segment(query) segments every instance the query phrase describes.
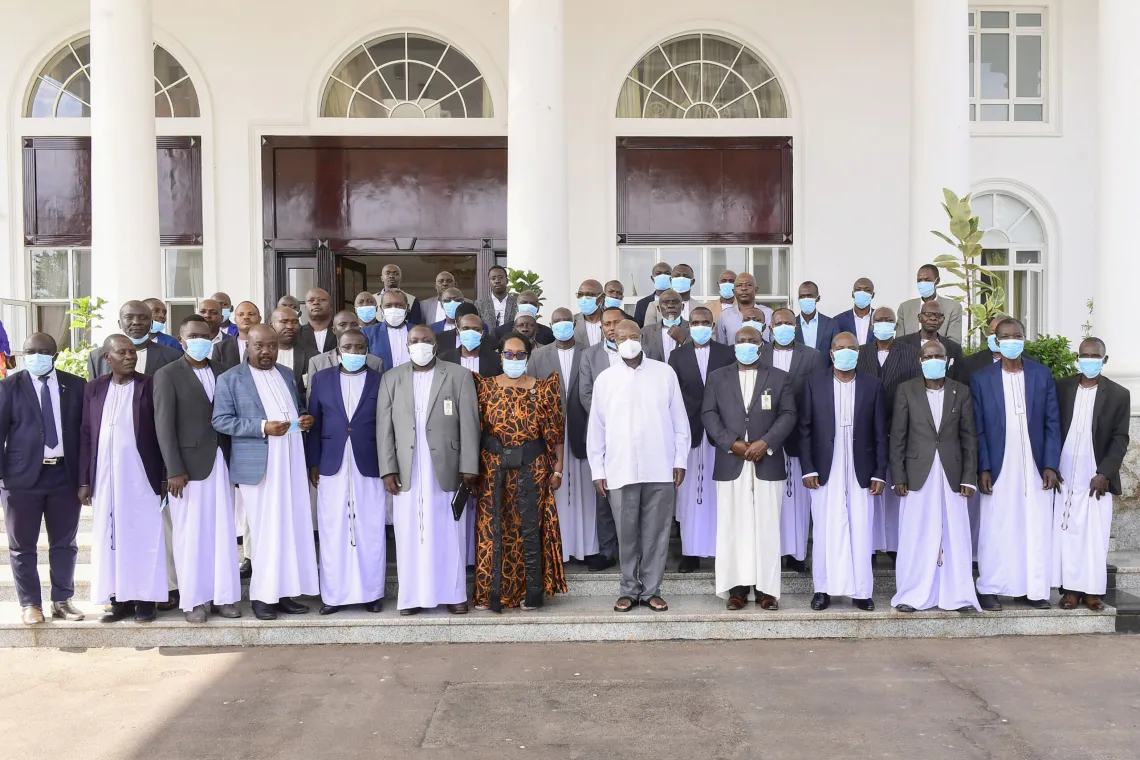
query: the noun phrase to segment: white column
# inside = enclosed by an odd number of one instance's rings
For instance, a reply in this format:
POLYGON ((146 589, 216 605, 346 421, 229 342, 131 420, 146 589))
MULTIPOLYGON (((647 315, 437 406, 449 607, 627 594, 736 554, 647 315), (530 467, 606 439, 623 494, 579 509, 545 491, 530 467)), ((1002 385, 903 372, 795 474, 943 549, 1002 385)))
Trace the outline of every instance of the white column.
POLYGON ((556 307, 569 305, 577 283, 569 283, 569 263, 566 150, 564 107, 564 29, 563 0, 509 0, 508 189, 508 263, 512 268, 536 271, 544 283, 545 315, 556 307))
POLYGON ((153 30, 150 0, 91 0, 92 140, 92 295, 107 299, 101 333, 96 333, 96 341, 117 330, 117 310, 128 300, 162 296, 160 285, 159 224, 153 66, 153 30))
POLYGON ((961 197, 970 191, 969 59, 968 0, 912 0, 913 25, 912 44, 911 174, 910 247, 907 297, 915 297, 914 277, 918 267, 942 253, 953 253, 947 245, 931 234, 931 230, 948 231, 948 219, 942 208, 943 188, 949 188, 961 197))
MULTIPOLYGON (((1135 0, 1099 0, 1098 74, 1099 96, 1099 237, 1096 261, 1096 286, 1093 317, 1093 334, 1105 341, 1112 358, 1105 373, 1131 387, 1134 413, 1140 412, 1140 358, 1133 346, 1130 326, 1134 323, 1134 294, 1131 289, 1140 273, 1140 263, 1135 252, 1137 213, 1140 206, 1140 137, 1135 126, 1140 118, 1140 104, 1136 96, 1140 89, 1140 45, 1136 44, 1135 33, 1140 27, 1140 3, 1135 0)), ((1070 250, 1071 260, 1075 262, 1082 253, 1070 250)))

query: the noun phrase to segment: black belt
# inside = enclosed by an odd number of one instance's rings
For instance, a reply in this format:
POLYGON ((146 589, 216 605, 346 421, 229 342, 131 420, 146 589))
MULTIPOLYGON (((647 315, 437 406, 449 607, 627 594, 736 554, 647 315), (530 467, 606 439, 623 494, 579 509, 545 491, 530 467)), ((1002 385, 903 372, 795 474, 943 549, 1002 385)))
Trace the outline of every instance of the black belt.
POLYGON ((518 470, 517 501, 520 514, 526 585, 525 604, 529 607, 539 607, 543 602, 542 561, 538 505, 538 493, 533 464, 547 451, 543 440, 528 441, 517 447, 506 447, 495 437, 485 432, 482 436, 482 448, 501 459, 494 473, 491 523, 493 546, 490 606, 493 611, 501 612, 502 562, 502 494, 507 470, 518 470))

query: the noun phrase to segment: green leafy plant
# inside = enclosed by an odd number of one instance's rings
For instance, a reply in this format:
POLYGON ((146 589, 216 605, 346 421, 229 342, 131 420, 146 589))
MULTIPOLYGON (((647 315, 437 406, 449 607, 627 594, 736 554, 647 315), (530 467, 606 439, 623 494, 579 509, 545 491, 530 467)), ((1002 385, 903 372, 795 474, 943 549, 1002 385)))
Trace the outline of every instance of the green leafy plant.
POLYGON ((1072 349, 1069 339, 1063 336, 1043 335, 1032 341, 1027 341, 1024 348, 1024 354, 1049 368, 1056 380, 1074 374, 1078 356, 1072 349))
POLYGON ((106 299, 100 298, 81 297, 72 302, 73 308, 67 312, 72 318, 70 329, 82 330, 78 346, 60 351, 55 364, 57 369, 82 377, 88 378, 87 362, 89 354, 96 347, 89 342, 92 332, 99 327, 102 316, 102 309, 106 303, 106 299))
POLYGON ((957 279, 943 287, 959 289, 962 294, 949 297, 962 304, 966 317, 966 344, 971 347, 984 344, 987 325, 996 316, 1002 313, 1006 303, 1006 293, 994 274, 979 263, 983 250, 981 242, 984 233, 979 228, 979 218, 973 215, 969 195, 960 198, 951 190, 943 188, 944 198, 943 207, 950 219, 949 236, 935 229, 930 232, 954 248, 957 253, 936 255, 934 263, 957 279))
POLYGON ((1083 338, 1087 338, 1092 337, 1093 326, 1092 319, 1094 311, 1094 298, 1089 298, 1086 303, 1088 314, 1088 316, 1084 324, 1081 325, 1083 338))
POLYGON ((538 298, 540 305, 544 303, 542 281, 537 273, 529 270, 522 270, 507 267, 508 292, 516 296, 525 291, 533 291, 538 298))

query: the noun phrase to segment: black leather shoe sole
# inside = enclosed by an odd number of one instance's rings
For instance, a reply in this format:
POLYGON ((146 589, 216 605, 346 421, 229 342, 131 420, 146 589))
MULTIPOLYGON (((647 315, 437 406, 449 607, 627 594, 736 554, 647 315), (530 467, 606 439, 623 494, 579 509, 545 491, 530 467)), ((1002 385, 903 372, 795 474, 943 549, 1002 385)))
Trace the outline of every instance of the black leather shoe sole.
POLYGON ((811 602, 811 608, 815 611, 821 611, 827 609, 830 605, 830 598, 828 594, 820 593, 815 593, 811 602))
POLYGON ((273 620, 277 619, 277 613, 274 605, 272 605, 258 601, 251 601, 252 610, 256 618, 260 620, 273 620))
POLYGON ((898 612, 907 613, 913 613, 917 611, 914 607, 910 605, 903 604, 899 605, 895 608, 898 612))
POLYGON ((281 612, 294 615, 305 614, 310 611, 310 607, 304 604, 299 603, 290 598, 286 597, 281 599, 277 605, 277 609, 281 612))

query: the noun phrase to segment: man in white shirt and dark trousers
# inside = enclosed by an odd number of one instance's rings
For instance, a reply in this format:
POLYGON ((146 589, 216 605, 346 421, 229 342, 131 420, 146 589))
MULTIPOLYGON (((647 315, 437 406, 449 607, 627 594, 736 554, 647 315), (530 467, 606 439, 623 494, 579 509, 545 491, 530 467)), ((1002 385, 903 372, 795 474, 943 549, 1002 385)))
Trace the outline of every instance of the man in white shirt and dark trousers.
POLYGON ((624 320, 616 327, 615 340, 622 361, 600 374, 595 382, 587 438, 588 457, 596 490, 609 498, 617 530, 622 593, 613 609, 626 613, 640 602, 656 612, 669 609, 659 594, 665 567, 677 489, 684 480, 690 446, 690 426, 676 374, 665 364, 643 356, 639 329, 633 320, 624 320))

